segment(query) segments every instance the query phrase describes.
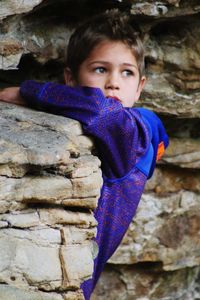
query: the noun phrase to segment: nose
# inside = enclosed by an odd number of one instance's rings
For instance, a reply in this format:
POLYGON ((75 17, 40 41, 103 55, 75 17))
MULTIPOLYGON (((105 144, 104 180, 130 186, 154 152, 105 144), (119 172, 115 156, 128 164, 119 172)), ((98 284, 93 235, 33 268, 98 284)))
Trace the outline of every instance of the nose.
POLYGON ((108 89, 114 90, 115 89, 119 89, 119 78, 117 74, 113 72, 113 73, 108 74, 105 85, 105 88, 108 89))

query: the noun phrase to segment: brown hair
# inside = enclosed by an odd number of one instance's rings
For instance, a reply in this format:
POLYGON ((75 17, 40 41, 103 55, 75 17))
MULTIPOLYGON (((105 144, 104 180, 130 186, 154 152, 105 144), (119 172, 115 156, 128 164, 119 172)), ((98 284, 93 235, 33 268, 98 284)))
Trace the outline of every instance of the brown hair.
POLYGON ((112 10, 107 12, 102 13, 91 18, 77 27, 77 28, 72 35, 69 41, 67 52, 66 65, 71 71, 73 78, 77 79, 79 68, 82 63, 89 55, 94 48, 96 46, 101 42, 107 40, 116 41, 120 41, 128 45, 133 52, 137 62, 139 71, 141 77, 144 71, 144 50, 143 45, 138 32, 134 28, 131 23, 131 19, 127 15, 123 14, 116 10, 112 10))

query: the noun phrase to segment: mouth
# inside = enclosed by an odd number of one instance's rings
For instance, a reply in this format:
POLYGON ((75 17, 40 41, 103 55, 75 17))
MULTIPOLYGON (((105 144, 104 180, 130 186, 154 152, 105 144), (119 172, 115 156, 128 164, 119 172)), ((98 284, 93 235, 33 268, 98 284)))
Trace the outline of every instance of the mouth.
POLYGON ((109 96, 109 95, 105 98, 111 98, 121 103, 123 102, 116 96, 109 96))

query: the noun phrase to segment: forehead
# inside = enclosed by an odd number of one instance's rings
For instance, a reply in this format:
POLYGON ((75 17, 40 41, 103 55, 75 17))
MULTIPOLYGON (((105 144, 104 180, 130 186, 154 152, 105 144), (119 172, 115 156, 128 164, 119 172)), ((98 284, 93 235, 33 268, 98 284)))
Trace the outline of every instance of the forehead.
POLYGON ((114 60, 119 59, 123 61, 123 60, 132 62, 136 62, 136 58, 134 52, 134 51, 130 46, 125 43, 121 41, 114 41, 106 40, 97 44, 91 51, 86 59, 87 60, 92 60, 105 58, 114 60))

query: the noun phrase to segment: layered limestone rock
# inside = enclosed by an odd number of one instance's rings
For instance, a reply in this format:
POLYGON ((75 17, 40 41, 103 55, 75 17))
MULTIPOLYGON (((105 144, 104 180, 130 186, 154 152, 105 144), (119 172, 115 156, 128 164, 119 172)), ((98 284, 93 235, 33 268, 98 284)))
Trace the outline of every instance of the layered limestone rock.
POLYGON ((93 142, 88 138, 83 136, 80 124, 76 121, 3 103, 0 103, 1 116, 0 121, 1 130, 0 135, 0 185, 1 189, 0 202, 0 299, 18 300, 25 299, 37 300, 42 299, 48 300, 75 299, 83 299, 80 289, 81 282, 90 277, 93 271, 93 259, 96 254, 96 246, 92 240, 96 233, 96 223, 92 211, 96 207, 102 181, 99 160, 91 154, 93 142))
MULTIPOLYGON (((147 185, 136 216, 116 253, 114 254, 101 277, 93 296, 95 300, 113 299, 128 300, 198 300, 200 296, 199 282, 200 278, 200 226, 200 171, 200 79, 200 7, 199 0, 164 0, 158 1, 112 0, 78 0, 16 1, 2 0, 0 4, 0 87, 19 84, 23 80, 29 78, 40 80, 62 80, 66 48, 70 34, 77 23, 100 11, 115 8, 131 13, 142 33, 146 49, 146 71, 148 80, 139 104, 157 112, 165 124, 170 137, 170 146, 147 185)), ((80 123, 64 118, 13 106, 2 104, 0 108, 1 121, 0 142, 0 184, 1 188, 0 203, 0 270, 0 300, 81 299, 80 283, 91 275, 96 248, 91 241, 96 232, 96 223, 91 211, 96 207, 101 183, 100 164, 99 160, 91 154, 93 145, 90 139, 82 135, 80 123)))

